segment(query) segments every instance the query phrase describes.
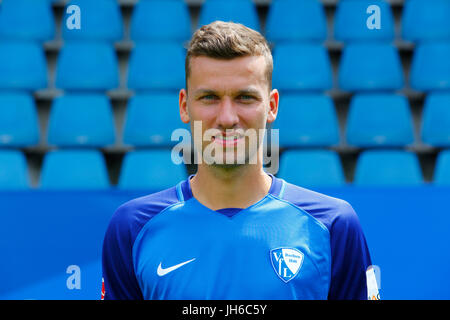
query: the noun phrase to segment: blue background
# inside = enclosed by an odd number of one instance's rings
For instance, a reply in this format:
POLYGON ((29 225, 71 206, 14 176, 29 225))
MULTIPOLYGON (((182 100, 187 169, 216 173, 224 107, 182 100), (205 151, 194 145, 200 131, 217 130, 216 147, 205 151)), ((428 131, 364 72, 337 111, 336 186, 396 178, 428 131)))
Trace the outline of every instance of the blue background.
MULTIPOLYGON (((127 200, 150 193, 112 190, 79 192, 61 191, 34 191, 0 192, 0 211, 2 222, 0 226, 0 247, 1 253, 0 276, 0 299, 99 299, 101 290, 101 250, 104 234, 109 221, 116 208, 127 200), (81 270, 81 289, 68 290, 66 283, 68 276, 66 270, 69 265, 78 265, 81 270)), ((450 262, 449 238, 450 232, 450 211, 447 204, 450 188, 432 186, 400 188, 368 188, 350 186, 338 188, 322 188, 316 190, 351 202, 359 217, 368 242, 373 264, 378 265, 381 271, 381 299, 450 299, 450 279, 448 275, 450 262)))

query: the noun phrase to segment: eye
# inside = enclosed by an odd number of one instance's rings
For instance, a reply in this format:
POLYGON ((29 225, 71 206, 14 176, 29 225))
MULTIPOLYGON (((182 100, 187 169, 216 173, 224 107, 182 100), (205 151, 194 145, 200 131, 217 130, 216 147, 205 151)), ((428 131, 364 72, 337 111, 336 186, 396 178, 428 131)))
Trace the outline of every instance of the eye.
POLYGON ((217 99, 217 96, 212 94, 207 94, 209 95, 205 95, 200 98, 202 100, 211 101, 217 99))
POLYGON ((255 100, 255 97, 251 95, 245 94, 243 94, 238 96, 238 99, 242 101, 249 102, 255 100))

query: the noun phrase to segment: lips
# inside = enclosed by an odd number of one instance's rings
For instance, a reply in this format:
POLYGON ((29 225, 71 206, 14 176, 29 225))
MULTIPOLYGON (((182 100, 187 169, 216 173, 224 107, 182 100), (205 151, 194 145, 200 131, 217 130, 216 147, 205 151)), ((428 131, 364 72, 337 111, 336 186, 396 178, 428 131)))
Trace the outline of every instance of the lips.
POLYGON ((240 134, 235 134, 237 133, 233 134, 224 134, 218 135, 213 137, 213 141, 216 143, 218 143, 224 146, 233 146, 237 144, 238 142, 244 138, 244 136, 240 134))

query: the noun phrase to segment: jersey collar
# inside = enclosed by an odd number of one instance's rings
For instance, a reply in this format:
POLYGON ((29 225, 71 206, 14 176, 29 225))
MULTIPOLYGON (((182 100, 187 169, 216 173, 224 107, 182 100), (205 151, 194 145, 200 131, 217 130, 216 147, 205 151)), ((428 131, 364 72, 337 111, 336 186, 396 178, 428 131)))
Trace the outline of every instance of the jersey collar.
MULTIPOLYGON (((272 183, 268 193, 273 195, 277 197, 282 197, 285 182, 281 179, 277 178, 271 174, 267 173, 272 179, 272 183)), ((192 174, 185 180, 180 183, 180 189, 179 189, 181 193, 182 194, 178 195, 182 197, 181 201, 186 201, 193 197, 192 191, 191 188, 190 181, 195 175, 196 174, 192 174)), ((227 211, 228 207, 224 209, 220 209, 226 211, 227 211)), ((234 208, 228 208, 231 209, 236 209, 234 208)))
MULTIPOLYGON (((194 197, 193 196, 191 188, 190 181, 195 175, 190 175, 187 179, 181 182, 176 187, 178 195, 180 201, 186 201, 194 197)), ((284 190, 285 182, 281 179, 275 177, 269 173, 268 174, 272 179, 272 183, 268 193, 273 195, 277 197, 282 197, 284 190)), ((215 211, 220 213, 230 218, 245 209, 239 208, 224 208, 215 211)))

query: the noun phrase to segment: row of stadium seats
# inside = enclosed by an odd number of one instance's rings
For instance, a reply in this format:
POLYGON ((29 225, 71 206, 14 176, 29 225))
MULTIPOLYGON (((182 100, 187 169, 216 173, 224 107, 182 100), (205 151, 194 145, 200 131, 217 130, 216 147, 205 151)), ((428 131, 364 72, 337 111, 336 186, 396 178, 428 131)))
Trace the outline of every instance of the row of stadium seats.
MULTIPOLYGON (((340 62, 338 76, 339 88, 346 91, 395 90, 404 88, 404 75, 399 55, 395 47, 384 43, 356 43, 345 46, 340 62)), ((117 57, 113 46, 105 43, 71 42, 65 44, 57 58, 55 87, 65 90, 104 90, 117 89, 119 85, 119 69, 117 57)), ((290 91, 310 91, 327 90, 333 87, 333 73, 329 57, 325 48, 319 44, 303 43, 285 43, 274 48, 274 63, 273 86, 281 90, 290 91)), ((127 76, 127 88, 134 90, 176 90, 184 86, 184 63, 185 51, 179 44, 156 42, 138 44, 132 51, 129 60, 127 76)), ((43 50, 40 46, 32 42, 0 41, 0 90, 35 90, 48 88, 48 79, 47 64, 43 50)), ((411 88, 421 91, 440 90, 450 90, 450 41, 448 42, 428 42, 417 46, 414 52, 409 80, 411 88)))
MULTIPOLYGON (((379 147, 401 147, 414 144, 416 140, 414 132, 412 116, 408 99, 402 95, 383 93, 385 94, 371 94, 361 93, 353 96, 350 102, 345 131, 345 141, 347 145, 364 148, 379 147)), ((339 126, 335 109, 332 99, 324 95, 286 95, 281 97, 279 114, 273 126, 279 129, 281 147, 331 146, 340 144, 339 126)), ((450 146, 450 93, 431 93, 426 97, 422 114, 420 137, 421 142, 434 147, 443 147, 450 146)))
MULTIPOLYGON (((95 150, 78 150, 80 149, 52 151, 47 153, 44 158, 39 187, 45 189, 102 189, 111 187, 109 181, 107 168, 102 154, 95 150)), ((357 164, 353 184, 360 186, 412 186, 424 183, 420 165, 416 154, 407 151, 393 150, 368 150, 360 154, 357 164)), ((149 189, 158 190, 170 187, 187 177, 184 164, 176 165, 171 161, 171 150, 140 150, 129 152, 125 155, 117 187, 124 189, 149 189)), ((341 162, 337 153, 329 150, 293 150, 284 152, 281 156, 281 162, 278 176, 283 178, 292 183, 307 187, 344 186, 346 182, 341 162)), ((26 160, 24 154, 19 151, 4 150, 0 152, 0 188, 9 190, 30 188, 26 160)), ((450 149, 439 152, 432 184, 441 185, 450 185, 450 149)))
MULTIPOLYGON (((401 95, 387 94, 356 94, 351 100, 347 120, 345 138, 346 144, 356 147, 401 147, 416 143, 408 98, 401 95)), ((96 94, 67 94, 54 99, 48 122, 47 141, 49 145, 64 147, 107 147, 117 143, 116 131, 111 103, 106 95, 96 94)), ((290 94, 281 96, 281 108, 277 119, 272 127, 279 130, 280 147, 311 147, 339 145, 341 141, 337 116, 333 101, 330 97, 318 94, 290 94)), ((148 93, 133 96, 129 101, 124 119, 122 142, 126 145, 141 147, 169 146, 178 142, 170 139, 175 128, 190 128, 181 122, 177 105, 178 97, 177 93, 148 93)), ((33 98, 28 94, 13 93, 0 95, 0 147, 27 147, 39 144, 41 136, 36 108, 33 98)), ((450 93, 431 93, 425 98, 421 127, 421 142, 434 147, 450 147, 450 93)))
MULTIPOLYGON (((270 4, 265 29, 266 36, 270 42, 290 41, 324 41, 327 37, 327 21, 323 6, 319 0, 275 0, 270 4)), ((130 25, 130 38, 134 41, 168 40, 183 41, 190 39, 192 24, 187 4, 182 0, 141 0, 135 5, 130 25)), ((393 40, 395 36, 395 26, 392 11, 389 4, 382 0, 344 0, 338 2, 334 22, 334 39, 341 41, 380 40, 393 40), (368 17, 367 8, 374 5, 379 6, 382 19, 382 29, 367 29, 366 22, 368 17)), ((0 12, 0 38, 7 38, 45 41, 54 39, 56 27, 50 0, 3 0, 0 12)), ((81 29, 69 30, 66 24, 62 23, 62 36, 64 40, 98 40, 117 41, 124 38, 124 23, 117 0, 73 0, 68 2, 67 6, 74 4, 79 6, 83 15, 83 25, 81 29)), ((425 40, 450 39, 450 3, 446 0, 432 0, 433 6, 429 0, 409 0, 405 2, 402 18, 401 35, 403 39, 416 42, 425 40)), ((201 7, 198 27, 215 20, 233 21, 240 22, 256 30, 262 30, 255 4, 250 0, 206 0, 201 7)), ((63 22, 71 16, 70 12, 65 14, 63 22)))
MULTIPOLYGON (((184 85, 184 55, 183 42, 190 38, 193 24, 187 4, 182 0, 141 0, 134 5, 128 33, 117 0, 89 0, 67 1, 67 5, 78 4, 82 14, 82 29, 68 30, 65 22, 71 13, 63 16, 61 37, 64 42, 57 51, 59 56, 46 59, 43 42, 60 39, 49 0, 0 0, 0 186, 5 189, 29 188, 26 159, 22 151, 2 149, 35 146, 44 140, 44 145, 56 146, 64 149, 45 153, 43 168, 36 171, 36 163, 29 164, 34 175, 40 174, 40 188, 107 188, 111 186, 104 160, 99 150, 92 149, 120 143, 137 147, 168 146, 173 129, 184 126, 179 120, 176 91, 184 85), (65 90, 64 95, 53 99, 49 119, 40 112, 48 123, 45 139, 38 125, 37 107, 31 95, 32 91, 54 87, 65 90), (128 101, 125 115, 117 129, 124 127, 118 138, 111 103, 103 91, 124 87, 137 92, 128 101), (113 41, 134 41, 129 59, 122 55, 119 61, 113 41), (53 62, 57 70, 53 77, 53 62)), ((391 42, 396 38, 393 17, 389 3, 379 0, 342 0, 337 3, 332 32, 327 33, 327 20, 320 0, 272 0, 263 31, 252 0, 206 0, 201 8, 198 26, 217 19, 238 21, 262 31, 273 45, 275 70, 272 85, 282 91, 280 114, 273 127, 280 129, 280 143, 282 147, 328 147, 344 142, 352 146, 378 149, 365 151, 360 155, 353 184, 418 184, 423 181, 416 155, 403 150, 381 149, 387 147, 403 147, 420 141, 432 146, 448 148, 450 144, 450 18, 450 0, 406 0, 403 8, 401 24, 401 40, 416 42, 410 71, 408 62, 403 70, 398 50, 391 42), (340 137, 333 100, 321 93, 334 87, 355 93, 351 100, 344 137, 340 137), (421 122, 420 139, 414 133, 409 101, 394 91, 405 88, 405 79, 411 89, 427 92, 421 122), (337 73, 334 78, 330 57, 322 41, 333 38, 344 43, 337 73), (368 30, 366 23, 368 5, 378 5, 381 9, 382 29, 368 30)), ((343 185, 345 180, 338 154, 331 150, 284 150, 281 159, 280 176, 300 185, 343 185)), ((117 185, 122 188, 140 188, 159 189, 172 185, 186 176, 185 167, 173 165, 167 152, 160 156, 154 151, 140 150, 126 153, 117 185), (161 186, 150 184, 162 180, 161 186)), ((433 183, 449 184, 449 151, 441 151, 434 172, 433 183)))

